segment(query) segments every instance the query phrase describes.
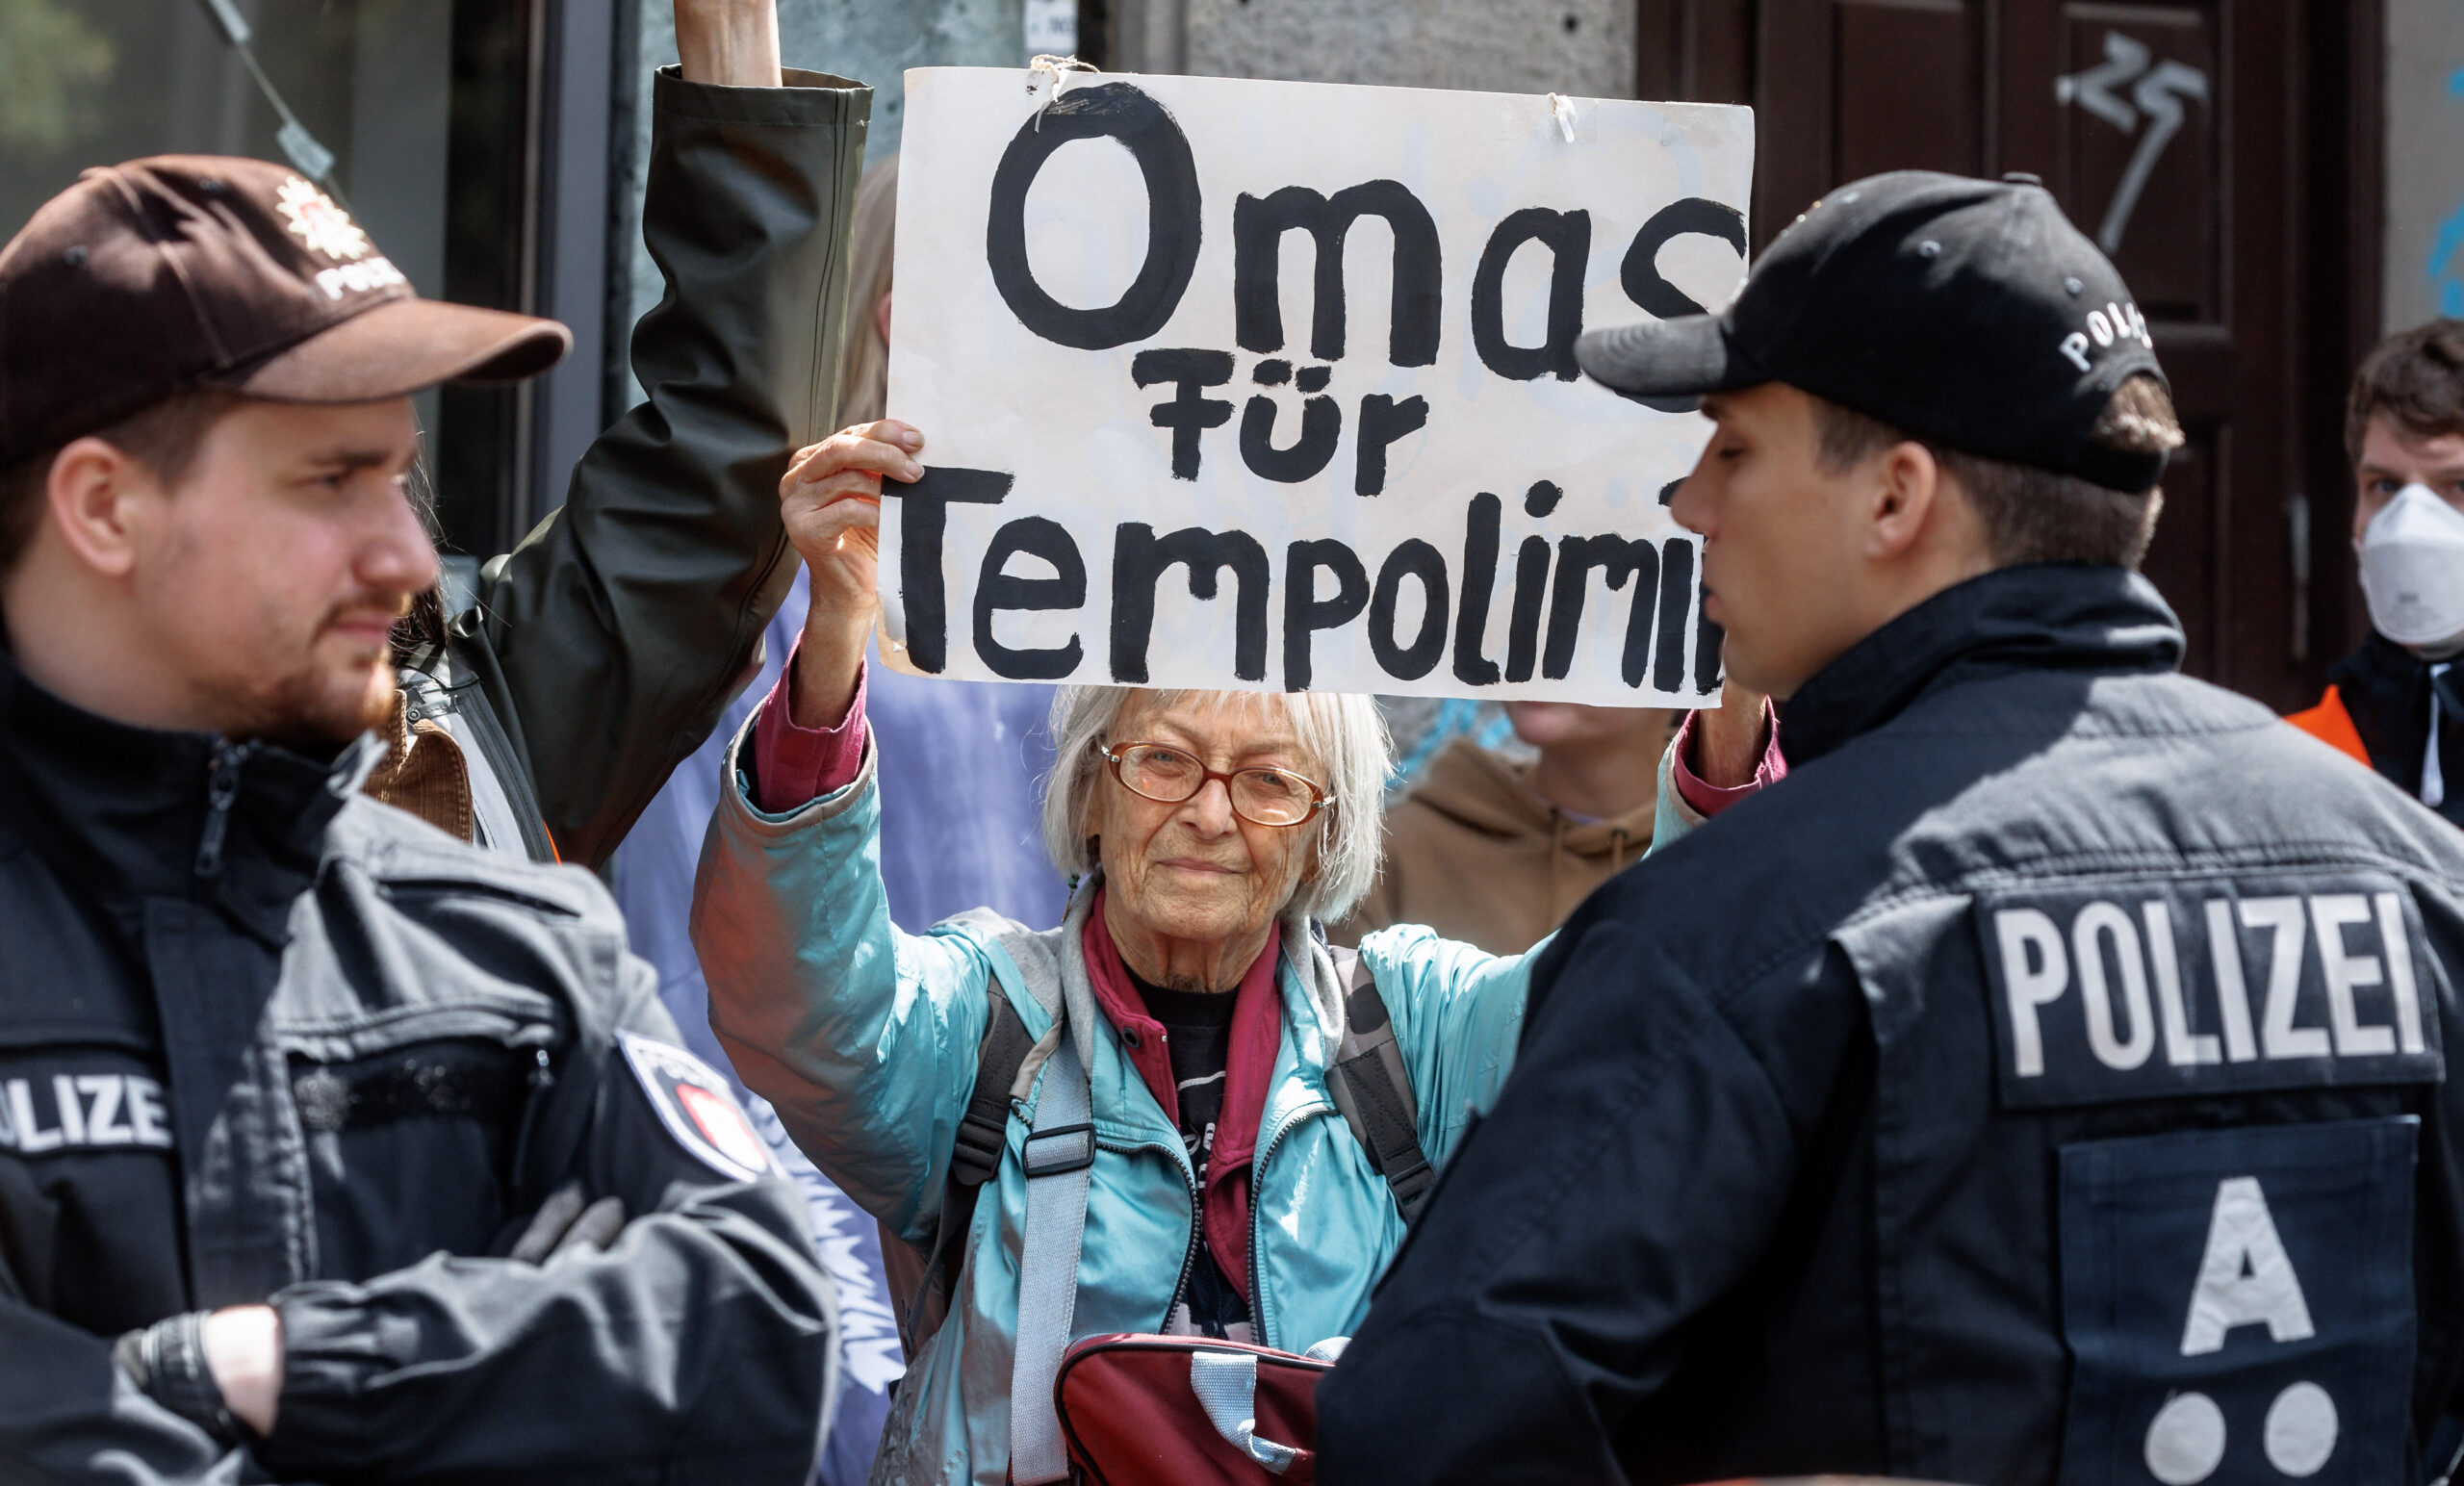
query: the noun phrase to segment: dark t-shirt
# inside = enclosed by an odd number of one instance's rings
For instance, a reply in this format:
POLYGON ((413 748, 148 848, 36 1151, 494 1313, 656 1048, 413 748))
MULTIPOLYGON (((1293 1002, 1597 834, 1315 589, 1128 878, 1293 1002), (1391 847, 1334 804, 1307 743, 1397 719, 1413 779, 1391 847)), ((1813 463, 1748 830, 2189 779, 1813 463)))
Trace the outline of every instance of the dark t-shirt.
MULTIPOLYGON (((1170 990, 1132 977, 1151 1015, 1165 1027, 1171 1071, 1176 1087, 1180 1132, 1202 1191, 1224 1099, 1236 995, 1170 990)), ((1245 1342, 1250 1338, 1250 1313, 1242 1293, 1227 1276, 1206 1243, 1201 1223, 1197 1240, 1199 1251, 1187 1287, 1170 1321, 1171 1328, 1245 1342)))

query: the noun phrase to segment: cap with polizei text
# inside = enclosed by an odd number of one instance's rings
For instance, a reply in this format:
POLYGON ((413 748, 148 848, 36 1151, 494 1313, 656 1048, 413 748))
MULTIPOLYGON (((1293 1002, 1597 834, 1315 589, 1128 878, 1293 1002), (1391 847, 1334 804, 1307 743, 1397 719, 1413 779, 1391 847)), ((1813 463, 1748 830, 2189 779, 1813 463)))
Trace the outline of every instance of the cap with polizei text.
POLYGON ((164 156, 95 168, 39 209, 0 253, 0 467, 14 463, 111 424, 187 389, 213 387, 273 400, 338 404, 403 396, 449 380, 517 381, 552 367, 570 346, 570 334, 554 320, 422 298, 331 195, 286 167, 233 157, 164 156))
POLYGON ((1595 330, 1578 341, 1576 355, 1586 373, 1615 390, 1639 397, 1702 396, 1778 380, 1963 452, 2066 473, 2118 491, 2147 491, 2162 476, 2165 455, 2118 450, 2090 437, 2115 390, 2136 373, 2163 377, 2144 318, 2113 265, 2067 218, 2034 176, 1993 181, 1905 170, 1858 181, 1825 195, 1770 243, 1725 312, 1595 330))

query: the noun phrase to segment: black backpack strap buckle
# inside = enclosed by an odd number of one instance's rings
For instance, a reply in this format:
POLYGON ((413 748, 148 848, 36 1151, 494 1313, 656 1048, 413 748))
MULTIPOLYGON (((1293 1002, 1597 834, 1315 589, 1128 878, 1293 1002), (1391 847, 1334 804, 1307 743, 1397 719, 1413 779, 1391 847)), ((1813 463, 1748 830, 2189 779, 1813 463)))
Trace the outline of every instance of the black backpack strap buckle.
POLYGON ((1437 1177, 1418 1135, 1416 1100, 1386 1006, 1366 965, 1354 950, 1330 950, 1345 993, 1346 1024, 1328 1077, 1329 1091, 1346 1121, 1386 1181, 1406 1222, 1416 1217, 1437 1177))
POLYGON ((996 1173, 1006 1146, 1014 1085, 1036 1042, 1005 994, 995 986, 989 996, 988 1022, 979 1048, 979 1068, 966 1110, 957 1129, 949 1177, 954 1183, 966 1188, 980 1187, 996 1173))
POLYGON ((1029 1179, 1064 1174, 1090 1166, 1093 1164, 1096 1147, 1095 1127, 1091 1123, 1075 1123, 1031 1133, 1022 1150, 1022 1168, 1029 1179))

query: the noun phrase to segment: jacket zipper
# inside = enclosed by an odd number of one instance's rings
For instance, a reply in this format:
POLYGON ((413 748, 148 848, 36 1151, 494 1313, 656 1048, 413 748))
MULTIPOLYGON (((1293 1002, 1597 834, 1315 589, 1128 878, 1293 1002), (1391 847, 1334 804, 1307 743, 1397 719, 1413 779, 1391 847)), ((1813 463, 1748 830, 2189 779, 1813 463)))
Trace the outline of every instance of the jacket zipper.
POLYGON ((205 880, 218 877, 223 865, 223 852, 231 811, 239 789, 242 767, 260 748, 256 741, 234 744, 218 737, 214 745, 207 789, 208 812, 193 867, 194 875, 205 880))
MULTIPOLYGON (((534 1065, 526 1077, 529 1093, 526 1098, 510 1163, 509 1174, 516 1191, 532 1191, 535 1186, 527 1181, 527 1167, 537 1128, 542 1118, 542 1107, 547 1093, 555 1086, 556 1080, 549 1051, 544 1046, 533 1048, 534 1065)), ((539 1199, 544 1200, 548 1183, 535 1184, 539 1199)))
POLYGON ((1260 1252, 1259 1224, 1262 1206, 1258 1200, 1268 1162, 1286 1135, 1306 1118, 1331 1113, 1332 1107, 1322 1102, 1303 1106, 1292 1113, 1273 1132, 1252 1163, 1251 1241, 1248 1261, 1251 1313, 1256 1345, 1271 1347, 1275 1345, 1270 1339, 1265 1312, 1262 1274, 1258 1257, 1260 1252))
POLYGON ((1173 1308, 1180 1303, 1194 1268, 1202 1235, 1202 1191, 1196 1185, 1193 1168, 1189 1166, 1187 1150, 1176 1142, 1168 1146, 1160 1141, 1146 1140, 1128 1145, 1118 1145, 1099 1142, 1100 1147, 1124 1155, 1142 1149, 1154 1149, 1174 1155, 1183 1170, 1185 1188, 1190 1193, 1193 1221, 1190 1241, 1186 1246, 1182 1265, 1169 1297, 1159 1329, 1169 1324, 1173 1308))

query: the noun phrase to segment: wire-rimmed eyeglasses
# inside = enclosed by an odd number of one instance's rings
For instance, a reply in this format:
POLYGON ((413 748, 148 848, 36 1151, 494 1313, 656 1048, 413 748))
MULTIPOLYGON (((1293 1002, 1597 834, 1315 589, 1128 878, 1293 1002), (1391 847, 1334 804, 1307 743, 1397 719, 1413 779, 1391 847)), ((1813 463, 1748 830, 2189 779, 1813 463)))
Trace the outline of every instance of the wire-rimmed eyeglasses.
POLYGON ((1159 803, 1177 804, 1194 798, 1209 781, 1223 781, 1233 813, 1254 824, 1275 828, 1300 825, 1333 804, 1320 784, 1289 770, 1260 767, 1225 772, 1211 770, 1187 751, 1167 745, 1142 742, 1113 748, 1095 745, 1116 780, 1134 793, 1159 803))

